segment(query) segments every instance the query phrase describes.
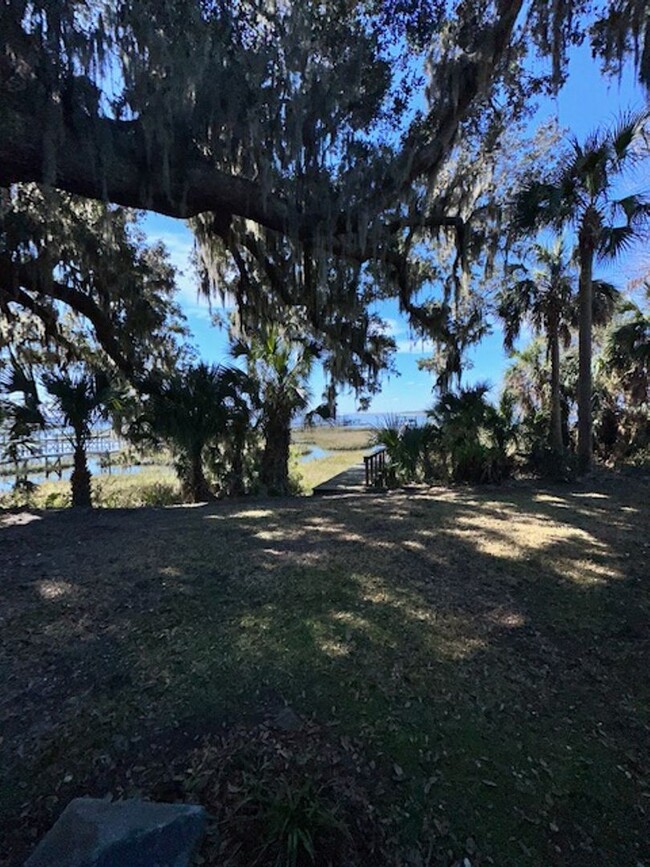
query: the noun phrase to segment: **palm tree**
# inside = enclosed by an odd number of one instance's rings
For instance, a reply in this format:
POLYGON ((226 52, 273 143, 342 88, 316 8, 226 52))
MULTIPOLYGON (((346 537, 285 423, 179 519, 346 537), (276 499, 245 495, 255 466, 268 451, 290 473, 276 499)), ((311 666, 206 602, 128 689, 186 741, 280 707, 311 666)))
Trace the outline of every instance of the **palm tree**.
POLYGON ((292 339, 277 325, 269 325, 264 332, 248 339, 241 338, 233 342, 232 355, 246 358, 249 378, 257 384, 258 399, 261 415, 261 426, 264 442, 260 466, 260 482, 268 493, 275 495, 290 494, 289 467, 291 431, 291 424, 297 413, 306 408, 310 397, 307 382, 316 354, 315 349, 292 339))
POLYGON ((73 461, 73 471, 71 477, 72 507, 91 507, 91 476, 87 463, 86 447, 92 431, 92 425, 100 419, 107 419, 113 411, 119 409, 122 396, 105 372, 90 372, 84 371, 79 374, 67 373, 55 373, 42 375, 42 382, 61 416, 63 423, 72 429, 73 461))
POLYGON ((131 428, 132 438, 166 443, 173 454, 184 497, 190 502, 203 502, 214 498, 214 494, 205 476, 204 465, 207 447, 226 436, 234 415, 248 412, 242 396, 242 372, 232 368, 200 363, 152 386, 143 412, 131 428))
POLYGON ((601 363, 605 372, 616 375, 630 403, 634 405, 648 403, 650 390, 650 315, 643 312, 633 301, 628 300, 621 303, 614 318, 604 336, 601 363))
POLYGON ((550 381, 550 374, 548 369, 546 348, 541 338, 537 337, 520 350, 513 351, 511 364, 507 367, 504 373, 504 391, 514 403, 522 419, 533 419, 541 413, 547 401, 547 394, 550 381))
MULTIPOLYGON (((497 312, 504 323, 504 345, 511 352, 525 321, 529 322, 537 334, 545 334, 547 355, 550 362, 550 425, 549 438, 551 447, 558 453, 563 450, 563 433, 560 370, 560 354, 562 345, 567 348, 571 341, 571 328, 577 324, 575 305, 575 279, 571 273, 569 262, 562 239, 558 239, 550 248, 536 243, 534 251, 538 266, 530 275, 509 285, 500 292, 497 298, 497 312)), ((592 319, 595 324, 604 324, 611 316, 619 293, 612 284, 601 280, 593 280, 592 319)), ((523 270, 528 275, 528 269, 519 264, 512 272, 523 270)))
POLYGON ((548 180, 534 182, 518 194, 515 205, 515 229, 530 231, 544 225, 561 229, 569 225, 576 229, 579 267, 579 350, 578 423, 578 455, 582 471, 590 469, 592 458, 592 353, 593 270, 595 259, 616 257, 642 235, 650 217, 650 204, 643 196, 631 194, 616 199, 614 188, 617 179, 647 152, 647 112, 625 116, 615 128, 593 132, 582 145, 575 137, 570 141, 567 153, 548 180))
POLYGON ((601 336, 600 343, 601 349, 595 363, 595 389, 598 407, 597 420, 600 444, 606 455, 611 455, 615 447, 620 457, 631 454, 647 445, 650 439, 650 317, 628 298, 619 304, 618 309, 601 336))
MULTIPOLYGON (((536 332, 545 334, 551 369, 550 382, 550 444, 558 453, 563 447, 560 383, 560 344, 569 345, 571 339, 570 322, 572 315, 571 303, 574 293, 575 279, 570 272, 562 239, 558 239, 551 248, 536 244, 533 250, 539 267, 528 276, 509 285, 500 292, 497 301, 497 313, 504 323, 504 345, 512 352, 524 321, 528 320, 536 332)), ((525 266, 516 267, 527 273, 525 266)))
POLYGON ((40 398, 35 378, 31 370, 22 366, 12 355, 0 379, 0 392, 4 395, 21 394, 21 401, 2 399, 0 403, 0 421, 6 433, 3 443, 4 450, 1 456, 17 462, 20 451, 33 448, 32 437, 35 430, 45 428, 46 420, 42 412, 40 398))

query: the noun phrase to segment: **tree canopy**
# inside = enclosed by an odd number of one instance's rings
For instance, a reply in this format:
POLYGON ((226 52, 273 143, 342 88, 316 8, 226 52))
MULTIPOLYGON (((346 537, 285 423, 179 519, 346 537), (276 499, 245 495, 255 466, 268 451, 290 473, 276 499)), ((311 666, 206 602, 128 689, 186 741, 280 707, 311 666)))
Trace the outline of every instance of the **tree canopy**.
POLYGON ((440 326, 441 312, 419 296, 426 280, 448 278, 421 260, 422 248, 449 241, 457 246, 456 269, 481 245, 480 219, 499 219, 489 208, 494 160, 506 131, 527 112, 537 94, 551 91, 564 80, 568 48, 587 39, 608 72, 617 72, 626 57, 633 54, 641 80, 650 84, 648 12, 644 0, 566 0, 551 5, 544 0, 427 0, 302 3, 253 0, 144 0, 139 3, 95 0, 62 4, 8 0, 0 14, 5 41, 0 61, 0 186, 22 181, 44 182, 71 193, 196 220, 204 264, 225 263, 237 271, 239 305, 257 314, 266 296, 278 306, 299 308, 307 323, 349 349, 377 336, 360 312, 374 298, 395 297, 414 322, 430 331, 440 326), (250 279, 251 263, 264 271, 265 281, 250 279))
POLYGON ((132 382, 141 381, 153 370, 172 367, 183 350, 180 342, 187 332, 175 299, 176 275, 161 244, 147 245, 136 212, 25 183, 6 191, 0 202, 0 351, 8 344, 28 362, 44 361, 44 354, 61 363, 84 359, 118 372, 132 382))

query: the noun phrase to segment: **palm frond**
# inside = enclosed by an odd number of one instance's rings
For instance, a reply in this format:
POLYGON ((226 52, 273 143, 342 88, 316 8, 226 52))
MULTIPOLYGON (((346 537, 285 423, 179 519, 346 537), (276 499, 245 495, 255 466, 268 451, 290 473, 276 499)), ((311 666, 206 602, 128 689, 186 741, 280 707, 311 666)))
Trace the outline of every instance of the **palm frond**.
POLYGON ((627 225, 634 229, 641 235, 650 223, 650 201, 645 195, 637 194, 631 194, 619 199, 612 199, 610 203, 611 219, 612 224, 616 218, 622 215, 625 219, 627 225))
POLYGON ((609 321, 614 314, 620 298, 620 292, 612 283, 599 279, 595 279, 592 284, 592 312, 594 325, 602 325, 609 321))
POLYGON ((548 181, 534 182, 519 192, 515 198, 513 205, 513 227, 517 230, 527 234, 545 226, 553 226, 560 227, 568 218, 571 212, 572 186, 568 180, 560 184, 555 184, 548 181))
POLYGON ((612 150, 618 166, 635 163, 648 156, 649 151, 647 139, 647 128, 650 118, 650 112, 646 109, 636 112, 628 112, 621 115, 612 129, 609 137, 612 150))
POLYGON ((638 238, 638 232, 630 225, 609 227, 603 226, 599 234, 598 256, 602 259, 616 259, 633 247, 638 238))

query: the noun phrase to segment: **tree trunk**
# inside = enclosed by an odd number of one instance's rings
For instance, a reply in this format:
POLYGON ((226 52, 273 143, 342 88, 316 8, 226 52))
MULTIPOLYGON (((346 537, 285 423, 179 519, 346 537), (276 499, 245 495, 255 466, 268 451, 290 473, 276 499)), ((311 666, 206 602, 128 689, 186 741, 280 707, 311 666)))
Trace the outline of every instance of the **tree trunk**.
POLYGON ((592 283, 594 248, 589 231, 583 226, 580 232, 579 243, 580 276, 579 283, 579 354, 578 403, 578 464, 580 472, 588 472, 592 463, 592 329, 593 304, 592 300, 593 290, 592 283))
POLYGON ((560 353, 558 329, 558 318, 555 312, 549 320, 548 337, 551 368, 550 442, 552 449, 559 453, 563 450, 560 384, 560 353))
POLYGON ((183 493, 184 497, 188 502, 197 503, 213 500, 214 496, 204 474, 203 470, 202 453, 190 456, 187 474, 183 484, 183 493))
POLYGON ((243 450, 237 443, 232 458, 230 483, 228 493, 229 496, 240 496, 245 493, 244 480, 244 457, 243 450))
POLYGON ((290 442, 290 427, 291 417, 285 413, 280 412, 269 417, 265 425, 265 443, 261 461, 260 479, 269 494, 282 496, 290 493, 289 474, 290 442))
POLYGON ((74 445, 73 468, 71 479, 72 507, 77 507, 92 508, 91 493, 91 475, 88 469, 85 448, 85 442, 81 439, 77 438, 74 445))

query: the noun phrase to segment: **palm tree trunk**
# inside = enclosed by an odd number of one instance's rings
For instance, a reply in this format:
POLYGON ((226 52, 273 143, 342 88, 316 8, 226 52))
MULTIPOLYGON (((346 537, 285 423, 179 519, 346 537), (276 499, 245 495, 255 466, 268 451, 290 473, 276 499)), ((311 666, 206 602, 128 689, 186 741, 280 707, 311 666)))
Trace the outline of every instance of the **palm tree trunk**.
POLYGON ((269 494, 282 496, 290 493, 289 476, 290 441, 290 430, 291 416, 281 412, 268 417, 265 427, 265 443, 261 461, 260 474, 260 479, 269 494))
POLYGON ((184 489, 184 494, 188 501, 194 503, 206 502, 215 499, 212 491, 204 475, 202 459, 202 453, 190 457, 188 477, 185 481, 184 489))
POLYGON ((72 507, 92 508, 91 493, 91 476, 87 464, 85 445, 83 438, 77 437, 75 439, 73 459, 73 470, 71 478, 72 507))
POLYGON ((592 284, 594 249, 588 231, 583 228, 580 233, 579 244, 580 273, 579 286, 579 356, 578 401, 578 464, 581 472, 587 472, 591 468, 593 447, 592 446, 592 343, 593 289, 592 284))
POLYGON ((230 496, 240 496, 245 493, 244 478, 244 458, 243 449, 237 444, 232 458, 231 473, 231 479, 228 494, 230 496))
POLYGON ((551 367, 550 441, 552 449, 557 452, 562 452, 563 446, 561 408, 560 389, 560 353, 557 316, 554 314, 549 320, 548 336, 551 367))

